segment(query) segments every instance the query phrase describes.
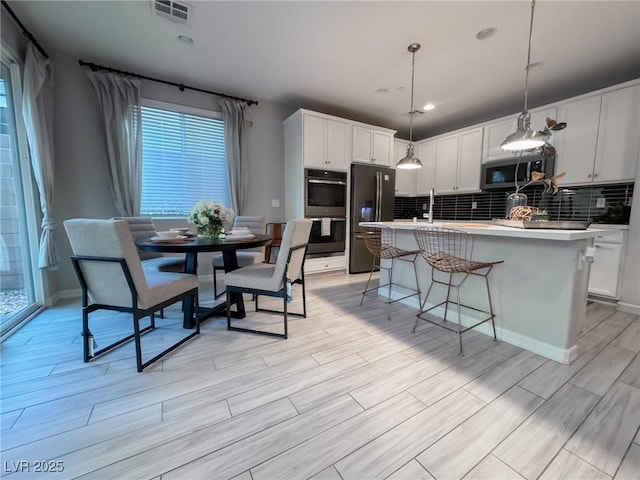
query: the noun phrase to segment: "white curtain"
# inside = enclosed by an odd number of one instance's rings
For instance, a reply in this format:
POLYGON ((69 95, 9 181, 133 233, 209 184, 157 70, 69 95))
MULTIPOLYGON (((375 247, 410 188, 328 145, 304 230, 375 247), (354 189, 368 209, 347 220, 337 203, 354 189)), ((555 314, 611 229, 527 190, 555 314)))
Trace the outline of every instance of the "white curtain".
POLYGON ((245 192, 247 182, 246 147, 246 128, 249 123, 245 117, 245 112, 246 104, 243 102, 221 99, 219 102, 224 123, 225 139, 225 147, 227 159, 227 167, 232 207, 236 215, 243 215, 245 192))
POLYGON ((111 189, 118 216, 139 216, 140 210, 142 163, 142 146, 140 101, 141 81, 116 74, 104 72, 95 72, 89 71, 87 73, 98 102, 102 135, 107 156, 111 189))
POLYGON ((26 51, 23 88, 22 111, 30 152, 32 168, 39 193, 40 207, 43 214, 39 247, 38 269, 54 267, 58 264, 57 256, 54 246, 54 235, 57 225, 53 217, 54 185, 53 108, 53 63, 41 54, 30 41, 26 51))

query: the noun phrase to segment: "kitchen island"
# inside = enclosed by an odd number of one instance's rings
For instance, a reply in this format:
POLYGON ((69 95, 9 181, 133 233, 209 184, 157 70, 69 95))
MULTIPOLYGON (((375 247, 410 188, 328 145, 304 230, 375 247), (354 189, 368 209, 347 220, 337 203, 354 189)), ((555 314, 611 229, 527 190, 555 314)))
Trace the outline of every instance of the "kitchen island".
MULTIPOLYGON (((380 222, 397 229, 397 240, 399 248, 412 249, 418 248, 413 232, 416 227, 442 227, 463 230, 472 235, 474 240, 473 259, 480 261, 505 261, 493 269, 489 277, 498 339, 562 363, 571 363, 577 356, 576 338, 582 329, 585 316, 589 270, 589 250, 596 236, 614 234, 616 230, 565 230, 523 229, 494 225, 489 222, 455 222, 439 221, 431 224, 424 222, 380 222)), ((460 290, 460 302, 483 309, 487 309, 487 297, 483 279, 471 276, 460 290)), ((394 281, 400 284, 392 292, 398 299, 401 295, 403 287, 412 288, 415 283, 412 266, 399 261, 394 267, 394 281)), ((431 267, 420 257, 417 262, 419 286, 423 300, 431 281, 431 267)), ((435 305, 446 299, 446 288, 436 285, 432 290, 427 306, 435 305)), ((474 316, 462 308, 462 324, 469 325, 476 323, 474 316)), ((483 333, 493 335, 489 321, 475 328, 483 333)), ((416 314, 419 307, 416 296, 402 301, 416 308, 416 314)), ((444 313, 444 306, 430 312, 441 318, 444 313)), ((455 319, 455 309, 447 315, 449 320, 455 319)), ((386 283, 386 278, 381 278, 381 284, 386 283)), ((381 277, 385 276, 385 270, 381 270, 381 277)))

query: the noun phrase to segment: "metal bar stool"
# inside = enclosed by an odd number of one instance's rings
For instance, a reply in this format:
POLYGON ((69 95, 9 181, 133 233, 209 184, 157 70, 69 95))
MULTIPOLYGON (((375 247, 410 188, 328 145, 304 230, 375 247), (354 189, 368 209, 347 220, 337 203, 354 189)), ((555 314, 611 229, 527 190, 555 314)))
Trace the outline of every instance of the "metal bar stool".
POLYGON ((418 313, 412 333, 414 333, 420 319, 454 332, 458 335, 459 343, 459 355, 463 357, 462 333, 481 324, 490 320, 493 328, 494 341, 497 341, 491 297, 488 280, 488 276, 494 266, 504 261, 486 262, 479 262, 471 260, 473 248, 473 237, 467 233, 457 230, 445 228, 437 228, 419 227, 414 230, 414 234, 424 260, 432 267, 432 281, 418 313), (484 277, 486 285, 489 309, 488 311, 460 303, 460 288, 470 275, 484 277), (457 307, 457 328, 453 329, 441 323, 435 322, 427 318, 425 314, 430 311, 443 305, 445 306, 443 322, 447 320, 448 307, 450 303, 455 303, 457 307), (447 287, 447 295, 446 300, 425 310, 427 300, 434 284, 439 284, 447 287), (463 328, 461 324, 461 306, 489 316, 468 327, 463 328), (448 282, 444 282, 435 278, 436 271, 448 274, 448 282), (450 300, 452 287, 456 289, 456 301, 450 300), (462 277, 458 283, 453 283, 455 273, 462 277))
POLYGON ((378 289, 384 287, 388 287, 388 293, 385 303, 389 305, 388 316, 389 321, 391 318, 391 304, 415 295, 419 297, 420 293, 418 283, 417 272, 415 262, 421 250, 407 250, 401 249, 396 246, 396 233, 393 227, 378 225, 368 225, 364 224, 361 229, 365 242, 367 248, 373 256, 372 268, 366 285, 361 298, 360 304, 361 306, 365 297, 369 292, 376 291, 376 297, 378 289), (415 290, 409 289, 412 293, 391 301, 391 289, 393 282, 393 268, 397 261, 405 261, 413 264, 416 286, 415 290), (388 283, 369 288, 372 275, 376 267, 382 269, 388 270, 388 283), (387 267, 380 264, 382 259, 391 261, 391 266, 387 267))

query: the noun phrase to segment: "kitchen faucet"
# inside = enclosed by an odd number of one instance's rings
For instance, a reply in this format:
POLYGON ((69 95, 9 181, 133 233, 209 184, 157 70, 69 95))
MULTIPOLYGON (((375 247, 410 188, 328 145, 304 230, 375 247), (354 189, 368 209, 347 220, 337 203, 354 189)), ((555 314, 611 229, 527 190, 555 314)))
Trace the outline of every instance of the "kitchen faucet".
POLYGON ((433 223, 433 213, 434 193, 434 188, 431 188, 430 193, 430 197, 428 223, 433 223))

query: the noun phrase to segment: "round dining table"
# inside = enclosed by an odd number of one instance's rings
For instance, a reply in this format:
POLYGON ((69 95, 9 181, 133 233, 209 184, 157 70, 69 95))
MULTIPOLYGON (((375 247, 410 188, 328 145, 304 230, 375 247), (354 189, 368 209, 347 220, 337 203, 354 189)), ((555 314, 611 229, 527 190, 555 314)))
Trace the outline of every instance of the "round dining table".
MULTIPOLYGON (((185 273, 197 275, 197 259, 198 253, 209 252, 221 252, 223 257, 224 272, 229 272, 238 268, 238 264, 236 252, 240 250, 264 246, 272 242, 272 237, 268 235, 254 235, 249 238, 235 238, 231 236, 215 239, 204 237, 195 237, 191 240, 183 239, 172 239, 165 241, 151 239, 135 242, 139 250, 161 253, 181 253, 185 255, 185 273)), ((241 293, 230 293, 230 305, 236 305, 236 310, 231 312, 232 318, 245 318, 244 300, 241 293)), ((212 308, 199 308, 200 321, 213 316, 226 316, 226 303, 222 302, 212 308)), ((195 324, 193 318, 195 298, 189 304, 184 306, 184 319, 183 324, 184 328, 193 328, 195 324)))

